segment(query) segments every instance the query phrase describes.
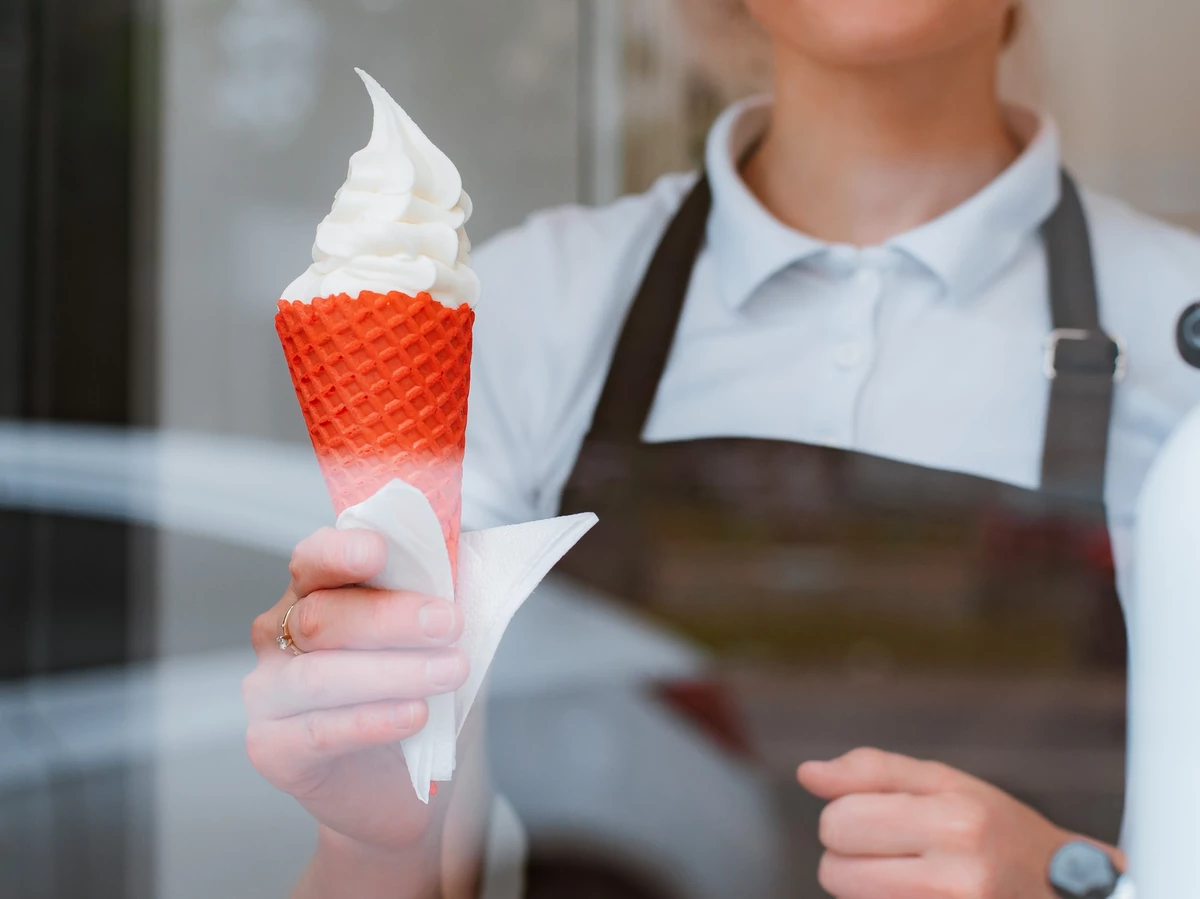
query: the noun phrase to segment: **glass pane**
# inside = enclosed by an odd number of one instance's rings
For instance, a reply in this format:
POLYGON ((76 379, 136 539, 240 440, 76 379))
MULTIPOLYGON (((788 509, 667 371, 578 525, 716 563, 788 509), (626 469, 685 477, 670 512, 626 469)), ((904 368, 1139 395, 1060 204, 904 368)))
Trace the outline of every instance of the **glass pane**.
MULTIPOLYGON (((1043 287, 1040 222, 1017 240, 1032 262, 1016 289, 991 301, 888 289, 951 280, 909 244, 812 240, 760 195, 746 208, 775 220, 725 259, 735 276, 788 244, 755 303, 715 305, 692 320, 694 288, 717 277, 709 218, 690 222, 701 263, 660 281, 625 315, 686 183, 663 177, 703 167, 713 122, 734 103, 772 89, 772 42, 738 0, 20 0, 0 10, 0 262, 10 279, 0 309, 0 895, 194 898, 285 895, 311 864, 324 814, 297 783, 269 783, 254 762, 321 736, 304 708, 248 751, 247 722, 264 720, 249 672, 313 670, 336 651, 297 662, 283 621, 293 550, 336 519, 274 324, 279 294, 309 263, 314 232, 370 131, 371 105, 353 68, 370 71, 458 167, 477 210, 468 230, 477 249, 539 212, 540 255, 519 286, 555 286, 538 322, 491 321, 475 331, 508 361, 471 395, 501 451, 492 516, 507 523, 593 510, 601 522, 541 584, 508 629, 459 747, 458 772, 431 799, 435 820, 459 796, 445 834, 458 855, 403 853, 397 884, 444 861, 464 896, 537 899, 819 899, 821 800, 797 785, 796 765, 867 745, 946 763, 984 779, 1068 830, 1117 841, 1126 797, 1126 604, 1132 592, 1135 493, 1169 432, 1200 398, 1200 381, 1173 355, 1175 309, 1154 312, 1154 353, 1137 344, 1117 396, 1111 466, 1133 471, 1110 509, 1044 489, 1039 451, 1002 477, 952 462, 965 444, 990 463, 1020 453, 1005 414, 1042 425, 1053 387, 1046 373, 1050 309, 1016 323, 1011 310, 1043 287), (666 408, 679 401, 692 425, 610 434, 600 389, 624 325, 632 339, 660 330, 668 369, 691 346, 702 378, 673 393, 654 364, 617 384, 666 408), (864 429, 866 383, 889 358, 924 376, 924 389, 890 394, 891 428, 864 429), (825 427, 796 440, 786 432, 811 408, 839 410, 853 440, 825 427), (892 437, 938 432, 942 464, 908 458, 892 437), (961 326, 960 339, 924 344, 929 320, 961 326), (682 325, 660 329, 683 278, 682 325), (787 318, 825 302, 821 330, 787 318), (1019 396, 1002 390, 1016 370, 1033 376, 1019 396), (957 414, 931 400, 961 388, 957 414)), ((1004 98, 1052 114, 1079 182, 1176 225, 1200 229, 1200 118, 1190 97, 1200 7, 1188 0, 1026 0, 999 74, 1004 98)), ((391 742, 372 757, 390 776, 368 778, 340 825, 419 823, 404 750, 391 742)), ((1120 348, 1059 332, 1049 363, 1104 368, 1120 348)), ((393 625, 377 592, 317 590, 339 612, 362 601, 368 643, 393 625)), ((374 649, 355 644, 359 688, 404 680, 374 649)), ((848 0, 757 0, 757 11, 845 10, 848 0)), ((1102 293, 1125 248, 1096 243, 1102 293)), ((275 692, 322 693, 329 681, 311 674, 275 692)), ((1171 301, 1191 302, 1186 248, 1171 301)), ((1004 235, 963 266, 968 281, 1004 235)), ((406 596, 409 627, 427 600, 406 596)), ((361 855, 332 892, 364 871, 361 855)))

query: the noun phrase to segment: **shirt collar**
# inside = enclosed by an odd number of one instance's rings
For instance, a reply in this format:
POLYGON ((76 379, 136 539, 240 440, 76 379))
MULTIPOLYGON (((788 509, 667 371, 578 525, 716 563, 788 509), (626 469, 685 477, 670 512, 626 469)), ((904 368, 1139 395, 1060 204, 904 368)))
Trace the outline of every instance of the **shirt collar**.
MULTIPOLYGON (((902 251, 933 273, 942 283, 951 298, 966 299, 1008 263, 1056 208, 1060 194, 1061 144, 1054 121, 1016 108, 1009 111, 1013 129, 1028 140, 1024 151, 1012 165, 974 196, 936 219, 887 241, 886 246, 902 251)), ((790 228, 775 219, 746 186, 739 173, 740 161, 768 126, 771 98, 760 96, 740 102, 724 112, 710 132, 705 158, 715 201, 708 232, 720 294, 729 305, 739 309, 771 278, 789 267, 830 249, 830 244, 790 228)))
POLYGON ((707 170, 713 193, 713 208, 708 227, 708 244, 713 256, 718 286, 725 301, 734 308, 742 307, 758 289, 775 275, 794 264, 826 250, 826 243, 788 227, 773 217, 746 186, 739 172, 741 160, 766 130, 770 117, 771 99, 761 96, 737 103, 721 115, 710 132, 706 154, 707 170))

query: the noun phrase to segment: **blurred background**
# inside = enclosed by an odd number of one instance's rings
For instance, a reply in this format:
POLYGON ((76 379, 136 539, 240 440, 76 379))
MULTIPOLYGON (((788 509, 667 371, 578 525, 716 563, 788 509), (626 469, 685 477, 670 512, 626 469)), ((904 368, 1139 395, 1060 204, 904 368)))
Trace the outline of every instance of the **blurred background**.
MULTIPOLYGON (((478 209, 471 235, 477 244, 547 205, 606 202, 698 162, 708 124, 726 104, 766 85, 770 55, 734 0, 97 0, 6 0, 0 12, 0 265, 11 281, 0 299, 0 897, 280 896, 311 850, 312 830, 296 806, 258 780, 243 757, 239 680, 249 668, 248 623, 283 592, 288 547, 331 517, 272 325, 275 297, 307 265, 315 226, 369 132, 370 106, 352 67, 371 71, 458 164, 478 209)), ((781 717, 787 692, 777 679, 714 683, 704 650, 595 596, 552 582, 521 617, 497 666, 493 742, 498 778, 528 823, 544 883, 587 883, 595 896, 770 896, 789 865, 812 866, 815 846, 779 859, 770 847, 777 820, 813 810, 769 785, 788 780, 799 745, 781 717), (613 800, 606 782, 670 757, 671 775, 655 771, 644 816, 613 800), (672 777, 710 785, 730 812, 723 824, 690 809, 672 777), (536 778, 559 758, 563 789, 590 781, 597 795, 548 797, 536 778), (738 863, 715 867, 704 845, 738 846, 738 863), (632 737, 613 746, 614 721, 632 737), (521 734, 539 734, 533 759, 521 734)), ((1179 224, 1200 229, 1200 114, 1191 90, 1200 6, 1190 0, 1032 0, 1004 77, 1013 98, 1051 110, 1062 126, 1069 163, 1084 182, 1179 224)), ((1098 721, 1112 710, 1096 697, 1098 721)))

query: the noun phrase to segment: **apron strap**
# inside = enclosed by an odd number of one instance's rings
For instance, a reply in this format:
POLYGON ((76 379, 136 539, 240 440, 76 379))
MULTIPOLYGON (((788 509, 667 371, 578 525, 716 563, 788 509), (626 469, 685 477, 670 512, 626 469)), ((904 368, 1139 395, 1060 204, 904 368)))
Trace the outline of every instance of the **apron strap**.
POLYGON ((1103 503, 1108 444, 1115 383, 1123 377, 1124 355, 1118 344, 1101 330, 1099 304, 1089 228, 1077 188, 1071 176, 1062 172, 1060 204, 1042 228, 1047 253, 1052 326, 1046 345, 1045 370, 1051 384, 1042 470, 1042 491, 1068 498, 1103 503))
MULTIPOLYGON (((1042 490, 1069 498, 1102 502, 1114 384, 1121 377, 1124 360, 1118 345, 1101 330, 1095 277, 1088 226, 1076 186, 1063 171, 1061 203, 1042 228, 1048 260, 1053 331, 1046 344, 1046 373, 1052 380, 1043 462, 1042 490)), ((701 176, 664 235, 626 319, 588 439, 606 443, 639 443, 672 349, 697 258, 703 247, 713 198, 707 176, 701 176)))
POLYGON ((702 175, 666 231, 625 321, 604 389, 595 413, 589 438, 609 443, 639 443, 669 357, 697 259, 703 247, 712 203, 711 189, 707 176, 702 175))

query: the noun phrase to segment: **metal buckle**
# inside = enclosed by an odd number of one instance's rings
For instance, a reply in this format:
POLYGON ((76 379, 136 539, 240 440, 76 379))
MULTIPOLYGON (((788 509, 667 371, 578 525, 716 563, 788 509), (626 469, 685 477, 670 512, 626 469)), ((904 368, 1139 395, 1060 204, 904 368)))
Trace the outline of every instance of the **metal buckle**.
POLYGON ((1120 383, 1126 378, 1128 371, 1127 349, 1125 341, 1119 337, 1111 338, 1101 332, 1079 329, 1056 329, 1047 337, 1045 345, 1044 372, 1046 377, 1053 382, 1058 376, 1056 364, 1058 346, 1063 340, 1085 341, 1095 338, 1100 338, 1106 341, 1111 340, 1117 347, 1118 352, 1113 374, 1113 383, 1120 383))

